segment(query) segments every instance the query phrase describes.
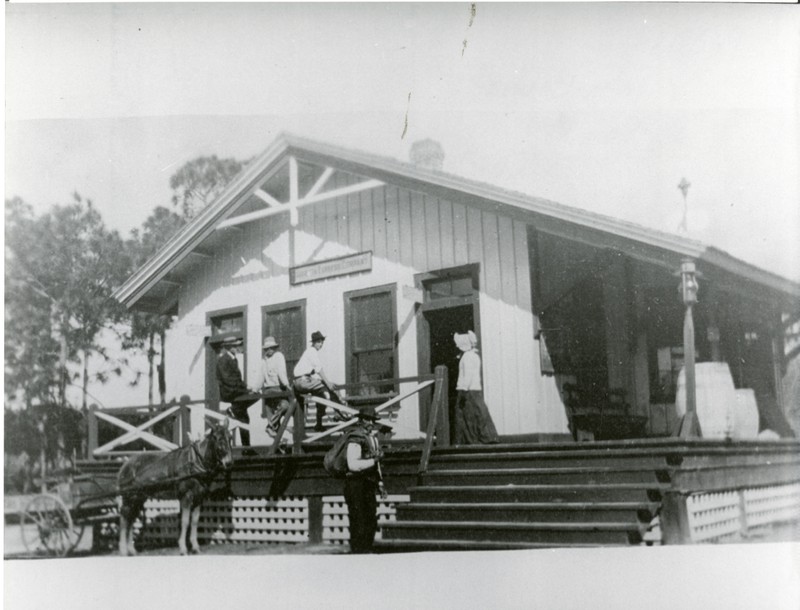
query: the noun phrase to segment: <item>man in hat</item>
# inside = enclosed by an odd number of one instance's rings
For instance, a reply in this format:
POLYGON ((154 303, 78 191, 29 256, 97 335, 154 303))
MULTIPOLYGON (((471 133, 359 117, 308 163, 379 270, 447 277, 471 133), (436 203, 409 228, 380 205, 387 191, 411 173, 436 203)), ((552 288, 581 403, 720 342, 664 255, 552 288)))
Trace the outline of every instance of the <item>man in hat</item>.
POLYGON ((348 431, 347 452, 347 463, 348 471, 344 480, 344 495, 348 509, 348 514, 351 552, 357 554, 371 552, 377 527, 377 492, 384 498, 387 497, 383 484, 380 467, 380 461, 383 456, 378 439, 378 433, 392 430, 375 422, 375 418, 362 413, 352 430, 348 431))
MULTIPOLYGON (((339 402, 342 402, 333 389, 333 385, 328 380, 324 373, 319 353, 323 346, 326 338, 320 331, 314 331, 311 336, 311 346, 305 350, 294 369, 294 387, 299 394, 317 396, 339 402)), ((317 404, 315 431, 324 431, 322 420, 325 411, 325 405, 317 404)))
MULTIPOLYGON (((219 354, 216 366, 216 376, 221 401, 232 404, 225 413, 231 418, 244 423, 249 424, 248 408, 260 399, 260 395, 250 388, 244 383, 241 371, 235 354, 241 351, 243 343, 241 338, 234 336, 226 336, 219 343, 219 354)), ((240 431, 242 445, 249 448, 250 442, 249 431, 243 427, 240 431)))
MULTIPOLYGON (((291 387, 287 375, 285 356, 278 350, 279 346, 274 337, 269 336, 264 339, 262 347, 263 351, 262 366, 263 383, 262 388, 263 392, 287 390, 291 387)), ((268 422, 266 430, 270 436, 275 436, 280 425, 281 418, 288 409, 289 403, 285 397, 264 398, 262 417, 267 418, 268 422)))

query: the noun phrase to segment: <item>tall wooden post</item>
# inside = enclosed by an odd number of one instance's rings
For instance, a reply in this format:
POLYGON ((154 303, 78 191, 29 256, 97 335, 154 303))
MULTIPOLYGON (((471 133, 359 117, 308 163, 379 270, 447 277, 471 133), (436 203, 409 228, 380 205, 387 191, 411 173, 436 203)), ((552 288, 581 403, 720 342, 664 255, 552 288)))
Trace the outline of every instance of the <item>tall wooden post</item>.
POLYGON ((682 439, 702 436, 696 409, 695 353, 695 337, 692 306, 697 302, 697 295, 698 287, 695 275, 695 262, 687 259, 682 262, 681 269, 681 283, 680 287, 682 298, 686 308, 683 331, 686 406, 686 411, 680 426, 679 435, 682 439))

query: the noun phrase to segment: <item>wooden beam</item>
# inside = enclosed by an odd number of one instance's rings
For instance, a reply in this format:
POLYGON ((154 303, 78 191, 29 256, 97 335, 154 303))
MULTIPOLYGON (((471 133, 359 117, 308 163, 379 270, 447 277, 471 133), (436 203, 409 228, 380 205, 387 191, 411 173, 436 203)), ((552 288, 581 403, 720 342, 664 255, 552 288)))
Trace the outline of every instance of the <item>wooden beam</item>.
POLYGON ((295 156, 289 156, 289 176, 290 196, 289 200, 290 212, 290 225, 294 228, 299 222, 299 217, 297 209, 297 205, 299 194, 298 165, 295 156))
POLYGON ((299 197, 298 166, 296 157, 290 155, 289 160, 289 179, 290 195, 289 204, 298 201, 299 197))
POLYGON ((259 188, 254 191, 254 194, 266 204, 271 207, 282 206, 281 202, 280 202, 271 195, 265 191, 259 188))
MULTIPOLYGON (((375 180, 367 180, 363 182, 302 199, 292 206, 297 208, 311 204, 369 189, 379 187, 384 185, 383 181, 375 180)), ((282 205, 278 208, 270 208, 265 210, 261 210, 229 218, 219 223, 216 228, 220 229, 249 222, 271 216, 289 210, 291 206, 282 205)))
POLYGON ((326 167, 324 171, 312 187, 306 194, 305 197, 312 197, 316 195, 327 182, 330 177, 334 171, 332 167, 326 167))
POLYGON ((355 184, 325 192, 325 193, 315 195, 311 197, 304 197, 297 205, 305 205, 322 201, 382 186, 386 183, 375 179, 371 179, 355 184))

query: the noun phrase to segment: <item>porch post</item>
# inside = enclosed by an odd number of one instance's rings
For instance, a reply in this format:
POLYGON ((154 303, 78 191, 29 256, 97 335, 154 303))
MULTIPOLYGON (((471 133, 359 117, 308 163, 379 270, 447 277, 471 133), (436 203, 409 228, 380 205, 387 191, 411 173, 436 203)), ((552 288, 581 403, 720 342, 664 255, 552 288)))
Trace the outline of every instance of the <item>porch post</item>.
POLYGON ((687 494, 679 491, 668 491, 663 495, 660 517, 660 524, 662 532, 662 543, 665 545, 676 545, 691 544, 691 529, 689 523, 687 505, 687 494))
POLYGON ((784 339, 781 325, 776 329, 771 329, 772 365, 774 380, 776 402, 780 411, 785 415, 787 406, 784 404, 783 381, 783 376, 785 364, 784 361, 784 339))
POLYGON ((697 302, 697 295, 698 287, 695 274, 695 262, 686 258, 681 264, 681 292, 683 301, 686 307, 683 332, 686 405, 686 412, 680 425, 679 434, 680 438, 689 438, 702 436, 696 410, 695 354, 695 338, 692 305, 697 302))

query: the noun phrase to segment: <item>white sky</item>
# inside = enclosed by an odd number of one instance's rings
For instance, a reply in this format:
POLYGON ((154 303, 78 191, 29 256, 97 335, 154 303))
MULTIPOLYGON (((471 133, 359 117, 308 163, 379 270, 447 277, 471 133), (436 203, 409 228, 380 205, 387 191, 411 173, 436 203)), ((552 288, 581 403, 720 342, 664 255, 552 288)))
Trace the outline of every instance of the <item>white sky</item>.
POLYGON ((109 225, 126 233, 143 222, 155 205, 170 205, 169 176, 183 163, 204 153, 246 158, 265 149, 279 132, 288 131, 332 143, 405 160, 412 141, 431 136, 444 145, 446 171, 664 230, 676 231, 683 203, 677 185, 684 175, 689 181, 690 235, 771 271, 800 280, 800 174, 799 137, 800 13, 792 5, 672 4, 479 4, 471 27, 469 4, 11 4, 6 4, 6 144, 5 197, 20 196, 40 210, 68 201, 75 190, 94 201, 109 225), (407 111, 409 132, 401 139, 407 111))

